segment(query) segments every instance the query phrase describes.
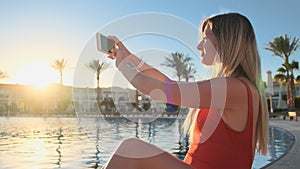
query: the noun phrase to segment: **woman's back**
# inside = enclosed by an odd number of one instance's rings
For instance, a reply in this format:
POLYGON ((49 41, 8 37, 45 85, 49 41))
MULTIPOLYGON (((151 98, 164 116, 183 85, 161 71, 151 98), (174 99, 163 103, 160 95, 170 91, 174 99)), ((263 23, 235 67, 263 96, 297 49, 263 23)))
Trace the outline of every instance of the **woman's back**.
POLYGON ((242 168, 245 169, 249 168, 250 169, 253 161, 253 147, 250 145, 253 145, 253 99, 251 89, 245 81, 241 80, 247 88, 247 95, 248 103, 246 127, 242 131, 238 131, 234 130, 224 122, 225 121, 221 118, 213 133, 208 132, 207 128, 211 128, 209 120, 212 119, 217 119, 215 118, 210 118, 211 115, 215 116, 220 114, 217 110, 207 109, 202 109, 198 114, 191 140, 190 148, 186 157, 184 161, 192 166, 197 168, 214 169, 223 168, 234 169, 238 169, 242 168))

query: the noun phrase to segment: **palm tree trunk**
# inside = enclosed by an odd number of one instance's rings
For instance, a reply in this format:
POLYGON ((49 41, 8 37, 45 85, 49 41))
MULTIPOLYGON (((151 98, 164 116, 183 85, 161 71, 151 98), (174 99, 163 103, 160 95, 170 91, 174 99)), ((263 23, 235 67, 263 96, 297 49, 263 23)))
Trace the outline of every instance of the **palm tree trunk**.
POLYGON ((62 82, 63 84, 62 79, 63 74, 61 70, 60 73, 60 84, 62 87, 62 82))
POLYGON ((139 96, 138 90, 136 90, 136 98, 135 96, 136 102, 136 110, 138 113, 139 109, 139 98, 138 100, 139 96))
POLYGON ((292 94, 291 87, 291 81, 290 70, 288 57, 285 57, 285 61, 284 65, 285 65, 287 72, 286 70, 286 74, 287 80, 286 78, 287 82, 287 90, 288 88, 287 94, 287 98, 288 108, 289 110, 292 109, 292 105, 291 107, 292 103, 291 105, 293 99, 291 98, 292 94))
POLYGON ((101 75, 97 74, 97 103, 99 110, 100 108, 100 76, 101 75))
POLYGON ((294 94, 295 90, 294 77, 295 76, 291 75, 290 83, 289 87, 290 85, 290 96, 291 102, 289 106, 290 109, 293 110, 295 109, 295 95, 294 94))

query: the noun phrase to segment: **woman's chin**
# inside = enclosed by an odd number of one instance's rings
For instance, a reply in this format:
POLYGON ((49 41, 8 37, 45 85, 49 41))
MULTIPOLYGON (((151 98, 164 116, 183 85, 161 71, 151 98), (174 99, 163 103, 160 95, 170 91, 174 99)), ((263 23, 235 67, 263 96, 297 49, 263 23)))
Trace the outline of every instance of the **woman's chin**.
POLYGON ((212 64, 212 63, 205 60, 205 58, 202 58, 201 63, 206 66, 211 66, 212 64))

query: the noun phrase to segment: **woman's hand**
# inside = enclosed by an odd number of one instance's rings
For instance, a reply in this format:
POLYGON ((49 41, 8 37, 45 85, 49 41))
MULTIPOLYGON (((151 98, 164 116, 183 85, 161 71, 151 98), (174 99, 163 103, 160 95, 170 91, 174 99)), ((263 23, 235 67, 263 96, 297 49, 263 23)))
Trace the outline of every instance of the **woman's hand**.
POLYGON ((110 52, 108 55, 108 58, 112 59, 116 59, 116 67, 118 67, 120 63, 122 63, 126 57, 130 55, 131 53, 129 51, 124 45, 117 37, 113 36, 108 36, 108 38, 114 40, 115 42, 115 47, 111 54, 110 52))

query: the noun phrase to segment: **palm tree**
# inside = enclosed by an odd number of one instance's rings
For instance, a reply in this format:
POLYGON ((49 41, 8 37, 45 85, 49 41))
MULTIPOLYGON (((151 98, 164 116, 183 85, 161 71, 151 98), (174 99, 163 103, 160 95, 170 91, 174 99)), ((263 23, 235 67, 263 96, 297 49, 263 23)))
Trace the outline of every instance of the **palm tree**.
POLYGON ((60 77, 60 85, 64 84, 63 83, 62 78, 63 80, 63 70, 66 68, 67 62, 65 59, 61 59, 61 60, 56 59, 51 66, 53 68, 59 71, 60 77))
MULTIPOLYGON (((274 75, 274 80, 277 82, 284 84, 286 86, 288 84, 288 80, 286 74, 287 70, 284 64, 281 65, 283 66, 277 69, 277 74, 274 75)), ((283 94, 285 95, 282 95, 282 99, 286 101, 287 101, 287 94, 283 94)))
POLYGON ((192 59, 188 56, 184 56, 184 54, 182 53, 176 52, 171 54, 172 58, 165 58, 165 62, 162 64, 161 65, 169 67, 175 69, 175 73, 178 78, 178 81, 180 81, 183 76, 185 71, 187 72, 187 66, 192 59))
POLYGON ((285 36, 281 36, 275 37, 272 42, 271 40, 268 44, 268 47, 264 49, 271 51, 272 53, 273 51, 273 55, 283 58, 284 62, 283 65, 286 71, 285 70, 286 81, 287 79, 288 91, 287 96, 288 100, 292 100, 291 101, 289 105, 289 109, 293 109, 295 108, 294 99, 294 83, 293 70, 297 68, 293 68, 293 66, 297 66, 289 62, 289 57, 298 50, 300 45, 299 40, 299 38, 294 37, 291 42, 290 38, 286 33, 285 36))
POLYGON ((89 68, 94 71, 95 71, 96 75, 97 85, 97 103, 99 107, 100 103, 100 92, 101 94, 100 89, 100 74, 105 70, 110 67, 110 64, 105 62, 104 60, 101 64, 99 61, 100 60, 93 60, 91 61, 87 64, 85 65, 89 68))
POLYGON ((293 60, 291 64, 289 66, 291 73, 291 77, 293 81, 295 79, 294 74, 294 70, 299 70, 299 62, 298 62, 294 60, 293 60))
POLYGON ((288 80, 286 75, 286 71, 287 71, 285 67, 284 66, 277 69, 277 71, 278 73, 274 75, 274 80, 281 83, 286 84, 287 84, 288 80))
POLYGON ((188 64, 190 65, 186 65, 186 67, 183 72, 183 78, 185 78, 185 81, 188 82, 190 78, 194 79, 195 81, 195 74, 197 73, 196 69, 191 65, 193 64, 188 64))
MULTIPOLYGON (((176 52, 171 54, 172 58, 165 58, 165 62, 162 64, 161 65, 169 67, 174 69, 175 71, 176 76, 178 77, 178 81, 181 81, 182 77, 183 78, 188 82, 190 78, 194 78, 195 72, 196 74, 196 69, 194 68, 192 63, 189 62, 193 59, 187 55, 186 57, 183 53, 176 52)), ((178 112, 179 114, 180 106, 175 105, 168 103, 166 103, 166 111, 169 112, 178 112)))
MULTIPOLYGON (((294 99, 295 95, 294 97, 295 87, 295 83, 294 85, 295 81, 294 70, 299 70, 299 62, 298 62, 294 60, 293 60, 291 64, 289 66, 291 73, 291 80, 290 78, 291 82, 291 88, 290 86, 292 93, 292 98, 293 106, 292 108, 296 107, 295 106, 295 97, 294 99)), ((297 78, 296 79, 297 81, 297 78)))
MULTIPOLYGON (((282 68, 281 66, 277 71, 278 73, 274 75, 274 80, 278 82, 285 84, 283 85, 288 85, 289 80, 288 80, 286 75, 287 69, 290 69, 291 74, 290 77, 291 81, 296 82, 294 81, 298 82, 300 81, 300 77, 299 75, 296 79, 294 76, 294 70, 298 70, 299 68, 299 63, 297 61, 293 60, 291 64, 288 65, 282 64, 282 68)), ((284 95, 285 96, 281 98, 284 100, 288 100, 287 95, 284 95)), ((295 89, 294 84, 293 82, 291 88, 293 92, 295 89)))

